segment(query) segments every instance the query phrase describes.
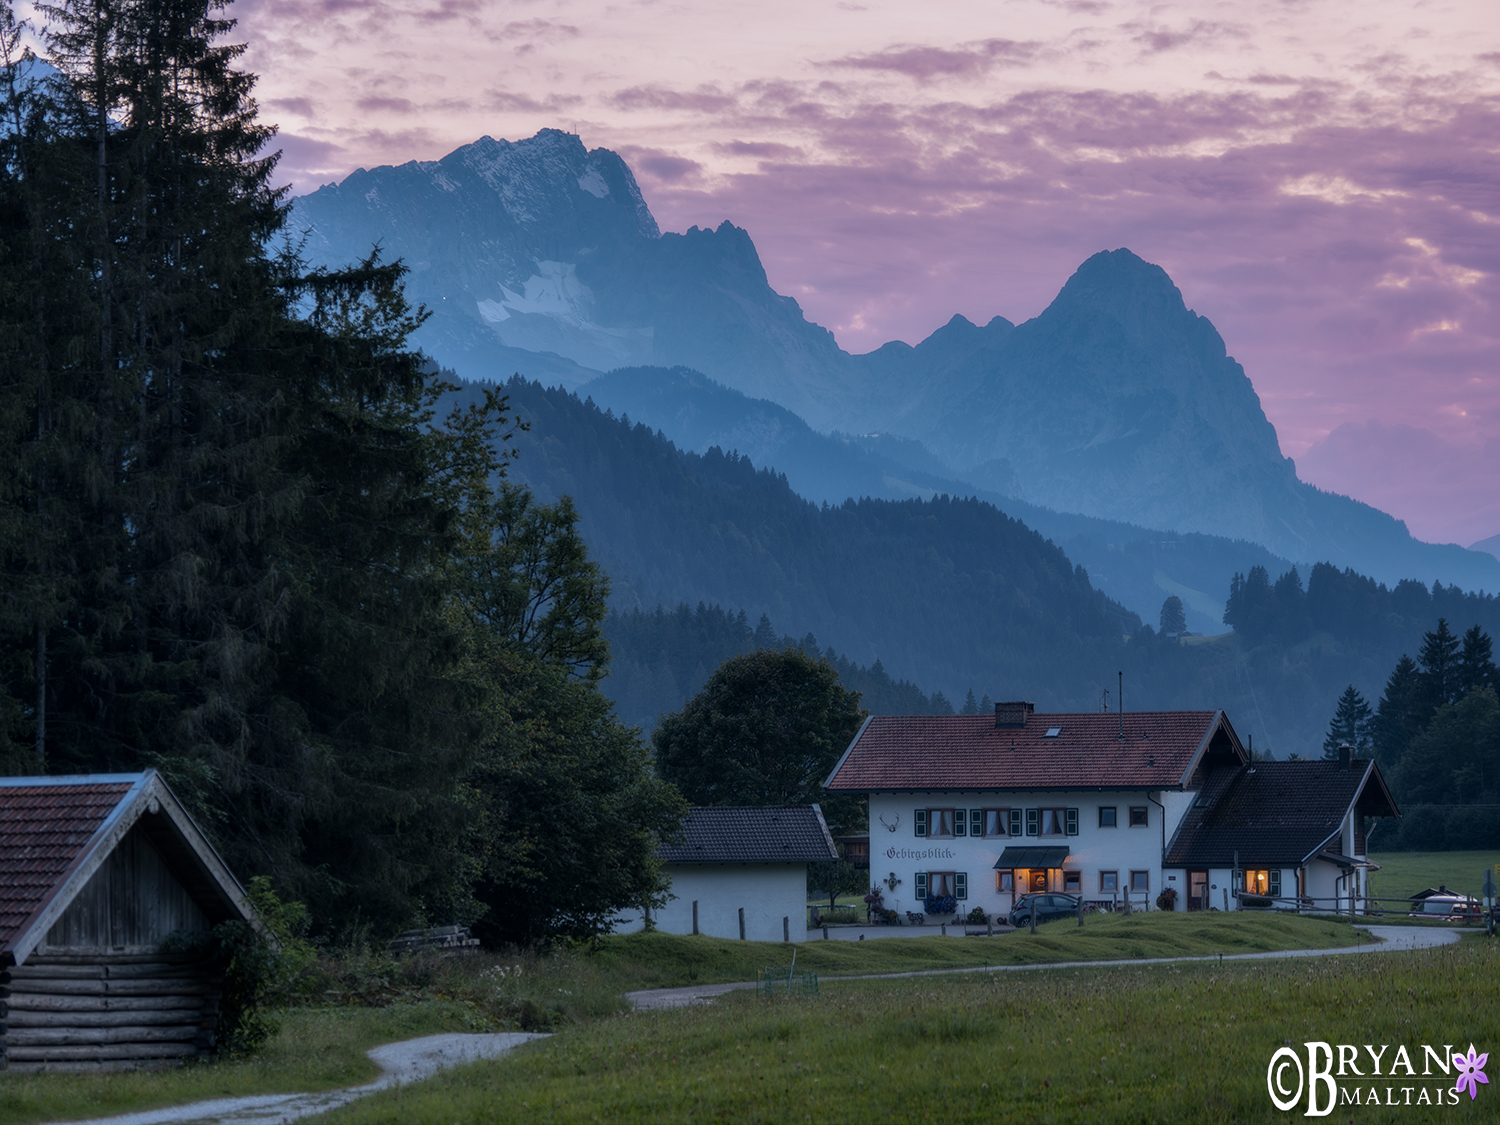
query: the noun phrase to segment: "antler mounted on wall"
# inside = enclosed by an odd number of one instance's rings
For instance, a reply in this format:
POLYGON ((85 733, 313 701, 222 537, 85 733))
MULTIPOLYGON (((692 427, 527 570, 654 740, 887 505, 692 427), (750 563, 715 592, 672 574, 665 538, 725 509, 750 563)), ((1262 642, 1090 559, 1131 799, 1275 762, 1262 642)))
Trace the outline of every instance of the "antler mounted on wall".
POLYGON ((878 819, 883 826, 890 832, 895 832, 899 826, 900 818, 898 813, 895 818, 895 823, 887 823, 883 815, 879 815, 878 819))

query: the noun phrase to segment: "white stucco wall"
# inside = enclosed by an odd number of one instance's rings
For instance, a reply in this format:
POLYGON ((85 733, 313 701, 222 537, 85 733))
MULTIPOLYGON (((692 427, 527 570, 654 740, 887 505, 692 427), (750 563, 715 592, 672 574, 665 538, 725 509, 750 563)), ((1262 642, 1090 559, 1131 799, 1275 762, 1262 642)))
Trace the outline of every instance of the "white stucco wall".
POLYGON ((881 884, 886 907, 899 911, 922 910, 915 891, 917 871, 950 871, 967 873, 968 893, 963 912, 980 905, 989 914, 1009 912, 1014 895, 998 891, 994 866, 1007 846, 1068 846, 1070 855, 1063 868, 1081 872, 1083 897, 1087 900, 1109 900, 1111 894, 1100 890, 1100 871, 1118 871, 1121 891, 1128 887, 1132 869, 1149 872, 1148 898, 1151 903, 1166 884, 1185 892, 1182 883, 1164 883, 1162 864, 1164 839, 1169 839, 1194 794, 1168 794, 1176 800, 1160 804, 1162 793, 1130 792, 1077 791, 996 793, 979 791, 869 794, 871 882, 881 884), (916 808, 1078 808, 1080 833, 1075 836, 1026 836, 1015 837, 916 837, 914 830, 916 808), (1098 810, 1103 805, 1117 808, 1117 828, 1099 828, 1098 810), (1129 807, 1145 805, 1149 821, 1145 827, 1129 827, 1129 807), (899 882, 894 891, 886 884, 892 873, 899 882))
MULTIPOLYGON (((738 909, 744 908, 747 941, 783 941, 783 919, 787 918, 792 940, 802 941, 806 932, 806 864, 696 864, 692 865, 667 865, 666 872, 671 879, 671 898, 665 907, 653 913, 653 922, 659 931, 678 934, 692 934, 692 904, 698 902, 699 934, 730 939, 739 939, 738 909)), ((638 932, 644 924, 639 911, 629 912, 615 928, 616 933, 638 932)))

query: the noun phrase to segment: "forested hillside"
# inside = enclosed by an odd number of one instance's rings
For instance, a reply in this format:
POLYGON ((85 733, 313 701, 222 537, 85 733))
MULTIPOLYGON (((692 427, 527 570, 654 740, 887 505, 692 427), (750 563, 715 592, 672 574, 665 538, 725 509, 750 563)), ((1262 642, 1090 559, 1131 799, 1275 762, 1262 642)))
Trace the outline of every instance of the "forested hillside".
MULTIPOLYGON (((1246 544, 1242 576, 1219 596, 1233 597, 1235 632, 1218 637, 1166 638, 1103 596, 1060 547, 984 502, 949 498, 814 505, 798 497, 780 475, 721 452, 685 453, 645 426, 612 416, 566 392, 515 379, 504 389, 530 431, 518 435, 514 474, 547 500, 570 494, 578 505, 581 530, 612 580, 614 614, 607 627, 616 655, 606 690, 629 722, 649 728, 658 713, 679 708, 720 661, 745 650, 762 614, 787 635, 839 654, 848 686, 871 693, 866 706, 923 710, 920 700, 956 705, 967 695, 1032 699, 1047 708, 1093 709, 1124 671, 1126 707, 1222 707, 1259 752, 1316 756, 1340 695, 1351 682, 1373 700, 1393 663, 1445 614, 1460 630, 1495 618, 1495 598, 1409 582, 1392 588, 1323 564, 1312 569, 1307 587, 1299 576, 1271 580, 1260 550, 1246 544), (911 685, 909 696, 857 678, 856 666, 872 673, 878 660, 880 673, 911 685)), ((1150 566, 1151 552, 1168 546, 1146 542, 1134 566, 1150 566)), ((1219 540, 1213 546, 1228 561, 1237 545, 1219 540)), ((1058 516, 1060 537, 1073 530, 1058 516)))
POLYGON ((799 640, 789 635, 778 636, 765 614, 753 630, 743 609, 736 613, 701 603, 694 609, 683 603, 672 609, 613 611, 603 626, 611 648, 610 672, 602 687, 624 721, 650 731, 661 714, 677 710, 704 685, 711 673, 728 658, 759 649, 798 647, 812 657, 823 657, 835 668, 844 687, 861 693, 863 708, 874 714, 951 714, 954 708, 940 690, 928 696, 912 682, 892 679, 878 659, 870 667, 860 666, 829 648, 820 651, 817 638, 809 632, 799 640))
POLYGON ((614 583, 613 605, 622 609, 704 602, 766 615, 797 636, 809 632, 859 665, 881 660, 890 674, 951 695, 949 685, 993 685, 992 694, 1030 696, 1053 708, 1095 707, 1106 680, 1112 683, 1123 636, 1137 629, 1140 619, 1099 593, 1058 547, 988 504, 975 500, 850 501, 838 506, 813 504, 796 497, 782 476, 713 450, 704 455, 682 453, 649 429, 607 416, 570 393, 515 379, 505 387, 512 407, 532 428, 515 439, 519 456, 511 472, 545 500, 571 494, 582 517, 582 531, 614 583))

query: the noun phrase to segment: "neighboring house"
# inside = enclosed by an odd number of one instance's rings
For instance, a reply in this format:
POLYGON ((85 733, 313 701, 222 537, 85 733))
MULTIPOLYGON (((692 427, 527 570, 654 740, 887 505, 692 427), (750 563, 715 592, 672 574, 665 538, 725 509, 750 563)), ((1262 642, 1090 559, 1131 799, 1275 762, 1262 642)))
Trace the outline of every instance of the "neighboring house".
POLYGON ((157 773, 0 778, 0 996, 10 993, 0 1005, 0 1067, 15 1070, 89 1070, 171 1065, 209 1054, 213 1047, 223 969, 191 945, 218 923, 233 919, 256 922, 243 890, 157 773))
MULTIPOLYGON (((1166 887, 1177 890, 1179 910, 1198 906, 1189 881, 1199 869, 1166 859, 1191 812, 1196 826, 1252 764, 1223 711, 1035 714, 1031 703, 997 703, 994 716, 871 716, 825 782, 830 791, 868 793, 871 879, 885 885, 888 909, 920 909, 928 895, 953 895, 963 913, 977 905, 993 915, 1007 912, 1019 895, 1034 891, 1065 891, 1101 905, 1151 905, 1166 887)), ((1275 764, 1311 767, 1286 799, 1287 824, 1324 824, 1334 803, 1345 824, 1358 821, 1360 832, 1338 856, 1363 863, 1363 815, 1396 815, 1373 763, 1360 763, 1356 790, 1316 762, 1275 764)), ((1330 830, 1297 859, 1309 869, 1307 894, 1319 896, 1319 909, 1332 909, 1363 893, 1363 879, 1322 878, 1339 860, 1320 852, 1337 833, 1330 830)), ((1251 838, 1266 850, 1241 848, 1242 869, 1253 859, 1266 873, 1304 837, 1263 818, 1251 838)), ((1229 884, 1228 863, 1219 879, 1212 864, 1202 868, 1218 907, 1229 884)), ((1241 905, 1231 889, 1229 908, 1241 905)))
POLYGON ((1243 893, 1268 902, 1243 904, 1341 911, 1362 910, 1368 891, 1368 871, 1379 868, 1367 857, 1365 819, 1400 815, 1376 763, 1354 758, 1346 745, 1337 760, 1299 761, 1257 761, 1211 774, 1168 848, 1165 862, 1185 879, 1191 903, 1207 897, 1214 905, 1238 882, 1243 893), (1230 873, 1236 868, 1244 874, 1238 881, 1230 873))
MULTIPOLYGON (((661 847, 659 853, 671 882, 672 900, 650 916, 655 928, 664 932, 766 941, 801 940, 806 931, 807 863, 837 859, 837 852, 818 805, 804 806, 734 807, 693 807, 684 822, 682 842, 661 847)), ((631 912, 616 925, 616 932, 635 932, 645 925, 641 912, 631 912)))

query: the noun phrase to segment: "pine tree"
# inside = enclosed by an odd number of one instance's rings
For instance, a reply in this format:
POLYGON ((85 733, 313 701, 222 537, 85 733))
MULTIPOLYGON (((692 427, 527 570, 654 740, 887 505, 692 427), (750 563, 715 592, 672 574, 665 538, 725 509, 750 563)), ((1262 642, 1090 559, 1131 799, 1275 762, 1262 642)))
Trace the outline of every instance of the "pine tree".
POLYGON ((1493 647, 1491 637, 1476 624, 1464 634, 1462 652, 1460 656, 1456 675, 1458 695, 1462 697, 1473 691, 1487 686, 1500 688, 1500 677, 1493 659, 1493 647))
POLYGON ((980 713, 978 702, 971 688, 967 692, 964 703, 959 714, 968 715, 975 715, 980 713))
POLYGON ((1459 693, 1460 641, 1451 631, 1445 618, 1440 618, 1436 630, 1424 633, 1423 644, 1418 657, 1422 672, 1422 682, 1427 714, 1423 716, 1424 723, 1437 708, 1456 699, 1459 693))
POLYGON ((1372 711, 1360 692, 1352 684, 1347 687, 1339 699, 1336 712, 1323 743, 1324 759, 1338 759, 1341 745, 1348 744, 1358 752, 1367 752, 1371 746, 1371 731, 1372 711))
POLYGON ((1393 768, 1400 762, 1412 740, 1425 724, 1427 715, 1424 705, 1422 675, 1415 661, 1404 653, 1390 675, 1378 705, 1373 727, 1373 737, 1377 758, 1385 768, 1393 768))

